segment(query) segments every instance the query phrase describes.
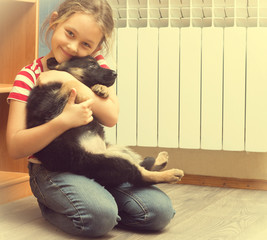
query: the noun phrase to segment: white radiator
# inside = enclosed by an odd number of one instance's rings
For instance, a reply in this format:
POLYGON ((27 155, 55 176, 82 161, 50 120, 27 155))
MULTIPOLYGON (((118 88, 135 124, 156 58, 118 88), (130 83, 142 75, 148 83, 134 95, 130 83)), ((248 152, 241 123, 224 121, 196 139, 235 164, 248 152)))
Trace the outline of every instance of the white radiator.
POLYGON ((245 151, 267 152, 267 16, 267 0, 261 0, 113 0, 109 0, 113 8, 117 28, 113 56, 107 59, 111 66, 118 72, 117 91, 121 106, 119 122, 116 127, 106 130, 108 140, 113 143, 128 145, 179 148, 245 151))

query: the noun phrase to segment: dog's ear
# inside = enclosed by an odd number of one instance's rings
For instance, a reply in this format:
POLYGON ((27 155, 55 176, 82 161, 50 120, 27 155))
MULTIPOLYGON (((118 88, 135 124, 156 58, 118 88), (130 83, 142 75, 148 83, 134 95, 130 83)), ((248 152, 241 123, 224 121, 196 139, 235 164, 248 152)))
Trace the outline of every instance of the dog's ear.
POLYGON ((59 68, 59 64, 56 60, 55 58, 49 58, 47 61, 47 67, 51 70, 57 70, 59 68))

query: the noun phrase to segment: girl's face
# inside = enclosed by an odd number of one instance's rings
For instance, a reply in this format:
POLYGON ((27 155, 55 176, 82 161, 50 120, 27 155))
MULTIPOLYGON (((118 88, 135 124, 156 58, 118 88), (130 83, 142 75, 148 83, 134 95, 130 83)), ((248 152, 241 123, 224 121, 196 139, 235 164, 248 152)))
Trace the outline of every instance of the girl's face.
MULTIPOLYGON (((100 29, 94 18, 86 14, 78 13, 74 13, 69 19, 64 22, 57 25, 54 30, 51 41, 51 53, 56 59, 59 63, 67 61, 74 56, 82 57, 86 56, 91 55, 100 49, 100 45, 99 44, 103 37, 103 34, 100 29)), ((57 15, 56 11, 54 14, 57 15)))

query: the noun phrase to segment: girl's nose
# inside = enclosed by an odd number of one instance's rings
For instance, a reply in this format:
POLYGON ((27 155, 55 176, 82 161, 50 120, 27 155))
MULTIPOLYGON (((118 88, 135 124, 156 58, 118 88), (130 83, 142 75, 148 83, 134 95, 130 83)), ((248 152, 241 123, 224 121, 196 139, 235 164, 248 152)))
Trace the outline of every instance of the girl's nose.
POLYGON ((68 50, 69 48, 70 54, 72 54, 74 56, 76 56, 78 53, 78 43, 77 43, 73 41, 74 42, 69 43, 67 46, 68 50))

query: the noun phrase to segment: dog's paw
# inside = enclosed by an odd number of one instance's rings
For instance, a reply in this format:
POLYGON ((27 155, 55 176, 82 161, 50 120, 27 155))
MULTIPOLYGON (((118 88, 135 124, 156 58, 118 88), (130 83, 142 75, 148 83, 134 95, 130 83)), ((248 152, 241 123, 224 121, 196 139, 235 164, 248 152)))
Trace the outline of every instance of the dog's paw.
POLYGON ((178 169, 172 169, 164 171, 164 174, 165 182, 170 183, 175 183, 181 181, 182 177, 184 176, 184 172, 182 170, 178 169))
POLYGON ((107 87, 103 85, 97 84, 93 86, 92 85, 91 89, 95 94, 103 98, 107 98, 109 95, 108 87, 107 87))
POLYGON ((157 165, 161 165, 168 162, 169 156, 168 152, 164 151, 163 151, 159 153, 157 159, 156 158, 156 163, 157 165))
POLYGON ((163 169, 167 166, 169 156, 167 152, 165 151, 159 153, 157 158, 156 159, 152 170, 155 171, 159 171, 163 169))

